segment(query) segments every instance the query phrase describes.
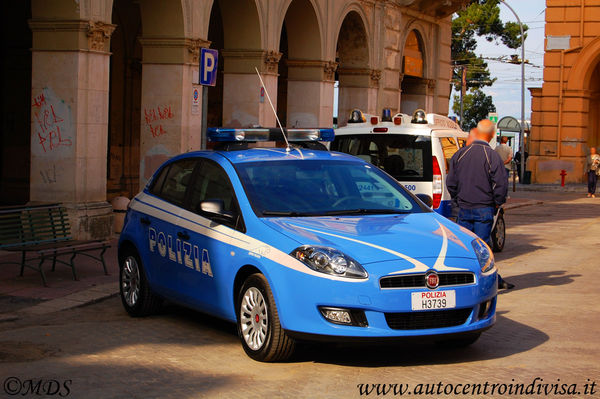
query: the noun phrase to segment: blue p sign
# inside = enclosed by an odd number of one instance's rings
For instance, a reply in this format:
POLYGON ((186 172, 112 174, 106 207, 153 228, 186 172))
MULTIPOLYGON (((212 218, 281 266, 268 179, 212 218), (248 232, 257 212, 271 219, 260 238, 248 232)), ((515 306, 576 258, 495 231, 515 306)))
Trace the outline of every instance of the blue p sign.
POLYGON ((216 82, 218 59, 218 50, 214 49, 202 48, 200 58, 200 84, 202 85, 215 86, 216 82))

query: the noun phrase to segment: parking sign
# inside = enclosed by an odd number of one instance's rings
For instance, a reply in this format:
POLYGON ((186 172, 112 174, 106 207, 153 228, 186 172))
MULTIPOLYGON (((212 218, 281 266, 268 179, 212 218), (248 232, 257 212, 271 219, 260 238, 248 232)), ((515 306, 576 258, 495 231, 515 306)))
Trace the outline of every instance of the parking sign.
POLYGON ((199 80, 201 85, 210 86, 215 86, 216 82, 217 71, 218 61, 218 50, 214 49, 202 48, 200 58, 200 78, 199 80))

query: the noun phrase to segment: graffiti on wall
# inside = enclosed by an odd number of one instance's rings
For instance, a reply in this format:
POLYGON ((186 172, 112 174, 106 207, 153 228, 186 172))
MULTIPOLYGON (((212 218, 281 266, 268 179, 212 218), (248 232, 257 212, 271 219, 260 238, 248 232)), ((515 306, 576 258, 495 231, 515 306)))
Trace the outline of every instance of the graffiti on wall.
POLYGON ((149 128, 153 137, 158 137, 168 132, 163 128, 163 122, 173 119, 174 116, 170 105, 168 106, 159 106, 152 108, 144 108, 144 119, 146 124, 149 128))
POLYGON ((45 154, 61 147, 69 147, 72 145, 71 134, 71 118, 70 109, 64 102, 56 97, 52 90, 48 88, 44 88, 40 94, 34 97, 32 104, 32 110, 33 130, 34 140, 38 143, 45 154))
POLYGON ((52 165, 51 167, 41 169, 40 172, 41 177, 42 175, 42 181, 46 184, 52 184, 56 183, 58 179, 57 180, 58 175, 56 165, 52 165))

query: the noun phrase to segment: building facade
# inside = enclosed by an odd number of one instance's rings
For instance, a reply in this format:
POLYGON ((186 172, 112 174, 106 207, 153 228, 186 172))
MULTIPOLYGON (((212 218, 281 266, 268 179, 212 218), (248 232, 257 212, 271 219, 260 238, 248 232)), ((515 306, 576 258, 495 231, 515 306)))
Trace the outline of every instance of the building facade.
POLYGON ((566 182, 573 183, 585 181, 585 172, 586 160, 590 147, 598 147, 600 143, 600 2, 596 0, 546 0, 546 48, 544 60, 544 82, 541 88, 530 89, 532 96, 532 126, 529 148, 530 160, 527 168, 532 171, 533 182, 542 183, 559 183, 561 170, 566 170, 566 182))
POLYGON ((110 235, 111 198, 123 195, 131 198, 143 186, 160 163, 176 154, 200 148, 202 98, 193 95, 198 86, 199 53, 202 46, 219 50, 217 85, 208 89, 208 126, 275 126, 275 117, 263 95, 255 67, 260 71, 282 122, 291 127, 325 127, 333 125, 334 85, 339 83, 338 112, 342 125, 352 107, 379 114, 383 108, 412 113, 416 107, 447 115, 451 73, 450 47, 451 35, 450 15, 468 1, 462 0, 127 0, 33 0, 2 3, 4 63, 2 73, 2 129, 0 183, 3 204, 61 202, 70 210, 74 235, 83 238, 110 235))

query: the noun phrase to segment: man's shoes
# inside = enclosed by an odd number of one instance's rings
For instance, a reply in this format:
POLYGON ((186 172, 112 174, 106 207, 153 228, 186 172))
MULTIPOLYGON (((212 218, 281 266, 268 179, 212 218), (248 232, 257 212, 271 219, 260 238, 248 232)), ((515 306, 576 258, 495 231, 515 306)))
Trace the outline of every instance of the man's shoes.
POLYGON ((502 280, 498 282, 498 288, 501 289, 511 289, 515 288, 515 285, 507 282, 508 281, 502 280))

